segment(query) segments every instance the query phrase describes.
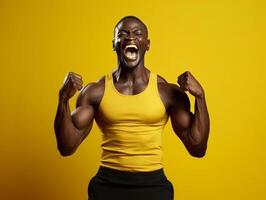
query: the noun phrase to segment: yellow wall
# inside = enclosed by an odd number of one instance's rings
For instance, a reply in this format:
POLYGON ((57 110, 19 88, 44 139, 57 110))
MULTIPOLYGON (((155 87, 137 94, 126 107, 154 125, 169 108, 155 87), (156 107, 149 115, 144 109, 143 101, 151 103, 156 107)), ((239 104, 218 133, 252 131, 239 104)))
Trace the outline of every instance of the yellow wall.
MULTIPOLYGON (((266 175, 265 142, 266 138, 265 117, 265 74, 266 26, 265 1, 253 0, 222 1, 170 0, 159 1, 149 0, 121 1, 57 0, 51 1, 21 0, 0 0, 0 80, 1 104, 0 175, 0 199, 7 200, 23 199, 28 200, 72 200, 87 199, 87 185, 91 177, 95 175, 99 165, 101 151, 100 146, 100 133, 95 123, 91 133, 81 145, 75 154, 69 157, 61 157, 56 148, 56 142, 53 130, 53 122, 58 100, 57 96, 64 77, 69 70, 82 74, 85 83, 97 80, 116 66, 116 56, 111 47, 113 28, 116 22, 125 15, 136 15, 146 23, 150 32, 151 48, 146 57, 146 66, 165 77, 169 82, 175 82, 177 76, 189 69, 204 87, 211 119, 211 129, 206 157, 200 159, 191 157, 168 123, 163 135, 165 173, 175 186, 175 200, 209 199, 226 200, 260 200, 265 199, 266 175)), ((70 102, 73 110, 77 94, 70 102)), ((193 96, 189 96, 192 104, 194 104, 193 96)))

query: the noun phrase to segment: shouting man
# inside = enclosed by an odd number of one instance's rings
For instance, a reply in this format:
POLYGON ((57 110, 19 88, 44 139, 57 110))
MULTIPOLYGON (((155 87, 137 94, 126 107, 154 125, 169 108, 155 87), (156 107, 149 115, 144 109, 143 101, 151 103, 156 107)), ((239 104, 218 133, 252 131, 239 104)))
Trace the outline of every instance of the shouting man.
POLYGON ((90 181, 88 187, 89 200, 174 200, 174 187, 164 174, 162 160, 162 143, 161 138, 163 129, 170 116, 172 126, 174 131, 183 143, 191 156, 198 157, 203 157, 206 151, 209 132, 209 117, 203 87, 188 70, 179 76, 177 81, 178 85, 169 83, 162 77, 154 73, 144 66, 144 56, 150 45, 147 27, 141 20, 133 16, 128 16, 121 19, 115 27, 114 33, 113 48, 117 54, 117 68, 103 76, 98 82, 90 83, 83 87, 82 76, 71 71, 67 76, 59 92, 59 102, 54 125, 58 149, 62 156, 68 156, 74 153, 78 147, 91 131, 94 118, 102 133, 102 151, 101 164, 97 173, 90 181), (68 101, 74 95, 77 90, 81 90, 78 97, 75 110, 71 113, 68 101), (191 113, 189 99, 185 90, 195 97, 195 112, 191 113))

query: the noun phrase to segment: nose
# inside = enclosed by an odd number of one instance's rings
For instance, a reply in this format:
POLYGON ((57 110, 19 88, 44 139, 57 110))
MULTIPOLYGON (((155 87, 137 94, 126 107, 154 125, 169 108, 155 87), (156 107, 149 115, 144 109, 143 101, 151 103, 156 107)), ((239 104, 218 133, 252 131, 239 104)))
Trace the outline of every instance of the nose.
POLYGON ((131 31, 127 34, 126 39, 130 40, 134 40, 135 38, 133 32, 132 33, 131 31))

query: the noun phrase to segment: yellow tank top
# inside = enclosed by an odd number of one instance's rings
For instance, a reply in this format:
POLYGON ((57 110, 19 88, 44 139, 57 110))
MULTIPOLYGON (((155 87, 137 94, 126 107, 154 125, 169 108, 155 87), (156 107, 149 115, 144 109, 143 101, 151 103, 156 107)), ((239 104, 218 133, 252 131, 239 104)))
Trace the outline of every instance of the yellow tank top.
POLYGON ((112 72, 105 76, 105 90, 99 108, 97 115, 95 118, 98 125, 102 133, 102 149, 101 166, 107 167, 124 171, 151 171, 163 168, 162 161, 162 142, 161 135, 164 127, 168 120, 168 116, 163 103, 160 98, 157 86, 157 75, 151 72, 147 86, 144 91, 135 95, 125 95, 119 92, 115 87, 113 80, 112 72))

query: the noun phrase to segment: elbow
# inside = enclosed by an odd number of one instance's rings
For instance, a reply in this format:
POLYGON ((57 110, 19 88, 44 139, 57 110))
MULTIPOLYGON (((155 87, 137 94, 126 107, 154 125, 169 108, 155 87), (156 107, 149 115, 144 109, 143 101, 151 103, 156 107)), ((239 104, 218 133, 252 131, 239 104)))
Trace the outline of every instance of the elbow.
POLYGON ((201 158, 205 156, 206 155, 206 151, 200 151, 196 152, 190 152, 190 154, 192 157, 201 158))
POLYGON ((201 158, 205 156, 206 155, 207 147, 207 140, 205 140, 202 138, 196 140, 191 138, 190 142, 188 146, 188 148, 190 155, 197 158, 201 158))
POLYGON ((64 147, 58 147, 58 150, 61 156, 65 157, 70 156, 73 154, 74 154, 75 150, 76 149, 72 148, 66 147, 68 148, 64 147))
POLYGON ((189 151, 190 155, 197 158, 201 158, 205 156, 206 154, 207 149, 207 145, 202 145, 204 146, 200 146, 189 151))
POLYGON ((61 156, 64 157, 70 156, 74 153, 71 152, 63 151, 59 151, 61 156))
POLYGON ((68 156, 73 155, 76 150, 78 145, 76 143, 72 142, 63 143, 60 139, 61 138, 57 138, 57 149, 61 156, 65 157, 68 156))

